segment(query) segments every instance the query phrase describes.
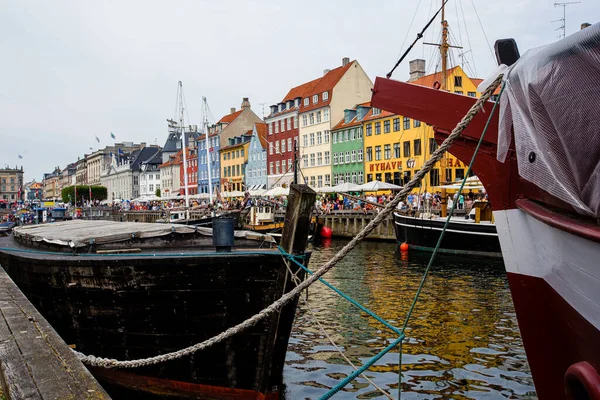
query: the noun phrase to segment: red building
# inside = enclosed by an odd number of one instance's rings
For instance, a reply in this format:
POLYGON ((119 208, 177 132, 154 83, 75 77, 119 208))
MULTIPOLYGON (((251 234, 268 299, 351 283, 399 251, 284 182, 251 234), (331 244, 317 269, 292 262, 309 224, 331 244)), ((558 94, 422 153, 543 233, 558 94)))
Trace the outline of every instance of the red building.
MULTIPOLYGON (((198 194, 198 160, 197 147, 192 148, 187 148, 186 151, 187 172, 188 184, 188 194, 193 195, 198 194)), ((185 180, 184 169, 183 154, 181 154, 180 161, 180 179, 181 181, 180 194, 185 195, 185 189, 184 178, 185 180)))
POLYGON ((298 111, 301 100, 306 91, 311 89, 318 79, 290 89, 292 90, 277 104, 270 106, 270 114, 264 119, 267 126, 267 165, 268 187, 288 185, 293 181, 293 157, 294 142, 298 141, 299 130, 298 111))

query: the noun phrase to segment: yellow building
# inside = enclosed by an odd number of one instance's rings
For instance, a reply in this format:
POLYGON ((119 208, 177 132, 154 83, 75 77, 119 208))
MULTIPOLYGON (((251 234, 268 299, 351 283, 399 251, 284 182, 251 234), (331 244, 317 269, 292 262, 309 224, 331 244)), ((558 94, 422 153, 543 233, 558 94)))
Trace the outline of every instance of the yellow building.
MULTIPOLYGON (((365 182, 376 180, 402 185, 408 182, 430 157, 437 148, 432 127, 413 119, 393 114, 373 107, 366 115, 363 123, 365 182)), ((421 188, 430 191, 438 191, 438 186, 463 178, 468 167, 455 157, 447 153, 426 176, 421 183, 421 188)), ((469 78, 459 66, 447 70, 447 79, 446 86, 449 91, 473 97, 479 97, 480 93, 475 90, 481 80, 469 78)), ((441 72, 426 76, 417 77, 410 83, 432 87, 440 87, 441 72)))
POLYGON ((228 139, 228 145, 219 150, 220 155, 221 177, 221 191, 244 191, 243 182, 244 184, 245 171, 248 160, 248 151, 252 134, 252 130, 243 135, 228 139))

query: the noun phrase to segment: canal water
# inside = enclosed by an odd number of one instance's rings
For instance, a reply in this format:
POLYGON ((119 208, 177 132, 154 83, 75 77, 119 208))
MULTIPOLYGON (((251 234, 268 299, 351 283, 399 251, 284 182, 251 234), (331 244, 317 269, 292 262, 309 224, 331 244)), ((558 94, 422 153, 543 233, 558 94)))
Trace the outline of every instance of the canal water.
MULTIPOLYGON (((402 355, 402 399, 450 398, 454 399, 537 398, 521 340, 510 292, 502 262, 483 258, 463 258, 439 256, 432 269, 408 327, 402 355)), ((319 398, 353 371, 331 343, 328 335, 355 366, 360 366, 398 337, 393 332, 362 312, 319 282, 310 287, 307 303, 301 300, 290 340, 284 373, 287 399, 319 398)), ((324 278, 398 328, 402 325, 424 271, 429 255, 416 252, 401 255, 393 243, 363 242, 324 278)), ((398 393, 398 367, 399 353, 397 349, 385 356, 365 373, 369 378, 397 399, 398 393)), ((360 376, 334 397, 353 399, 386 398, 381 393, 360 376)), ((315 269, 331 258, 347 241, 328 241, 312 247, 311 268, 315 269)))

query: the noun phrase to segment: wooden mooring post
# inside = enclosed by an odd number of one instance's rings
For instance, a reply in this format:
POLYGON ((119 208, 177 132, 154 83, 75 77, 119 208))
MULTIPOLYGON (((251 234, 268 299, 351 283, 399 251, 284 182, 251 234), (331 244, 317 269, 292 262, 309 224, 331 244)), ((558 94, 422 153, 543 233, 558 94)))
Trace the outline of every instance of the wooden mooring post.
POLYGON ((0 377, 4 398, 10 399, 111 399, 108 395, 68 346, 28 300, 2 268, 0 266, 0 312, 1 316, 0 327, 0 377))

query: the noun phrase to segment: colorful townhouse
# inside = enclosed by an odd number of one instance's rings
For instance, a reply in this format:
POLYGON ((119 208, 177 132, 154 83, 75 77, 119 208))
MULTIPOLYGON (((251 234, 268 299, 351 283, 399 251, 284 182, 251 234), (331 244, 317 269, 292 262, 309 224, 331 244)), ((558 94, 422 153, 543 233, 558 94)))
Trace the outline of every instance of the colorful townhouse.
MULTIPOLYGON (((434 137, 433 129, 417 120, 372 108, 363 121, 364 160, 365 182, 376 180, 402 185, 408 182, 438 147, 434 137)), ((421 190, 436 191, 440 185, 462 179, 468 168, 451 154, 447 153, 421 182, 421 190)), ((461 68, 457 66, 447 71, 446 89, 449 91, 473 97, 481 96, 475 89, 482 80, 469 78, 461 68)), ((440 82, 442 78, 441 72, 429 75, 424 75, 425 67, 425 60, 412 60, 410 64, 410 82, 419 85, 438 88, 442 86, 440 82)))
POLYGON ((219 153, 220 147, 220 141, 217 129, 217 125, 214 125, 208 128, 208 153, 207 150, 206 134, 201 134, 197 140, 198 154, 198 193, 209 193, 209 167, 212 191, 215 192, 215 188, 218 188, 220 184, 220 157, 219 153))
POLYGON ((264 123, 256 123, 254 126, 248 149, 248 159, 245 176, 245 190, 256 190, 267 189, 267 150, 268 146, 266 130, 267 132, 267 125, 264 123))
POLYGON ((220 188, 221 192, 240 191, 245 191, 244 179, 246 166, 248 161, 248 151, 253 130, 249 131, 240 136, 232 137, 228 139, 228 145, 220 148, 220 153, 221 177, 220 188))
POLYGON ((331 185, 332 167, 331 142, 331 129, 334 124, 341 120, 344 115, 344 110, 369 100, 371 96, 372 82, 357 61, 351 61, 347 58, 343 58, 341 66, 331 70, 325 70, 322 77, 310 82, 303 95, 298 112, 299 122, 299 141, 300 155, 302 159, 301 170, 306 183, 315 188, 331 185))
POLYGON ((332 163, 333 185, 348 182, 359 184, 364 183, 364 150, 362 125, 367 113, 371 110, 369 102, 354 106, 356 107, 344 110, 344 118, 335 125, 331 131, 332 163))
POLYGON ((294 146, 298 155, 298 146, 299 124, 298 113, 303 95, 309 89, 314 85, 315 81, 310 81, 299 86, 292 88, 282 100, 277 104, 270 106, 270 113, 265 119, 268 128, 267 143, 268 187, 281 186, 286 186, 293 182, 294 172, 294 146))

